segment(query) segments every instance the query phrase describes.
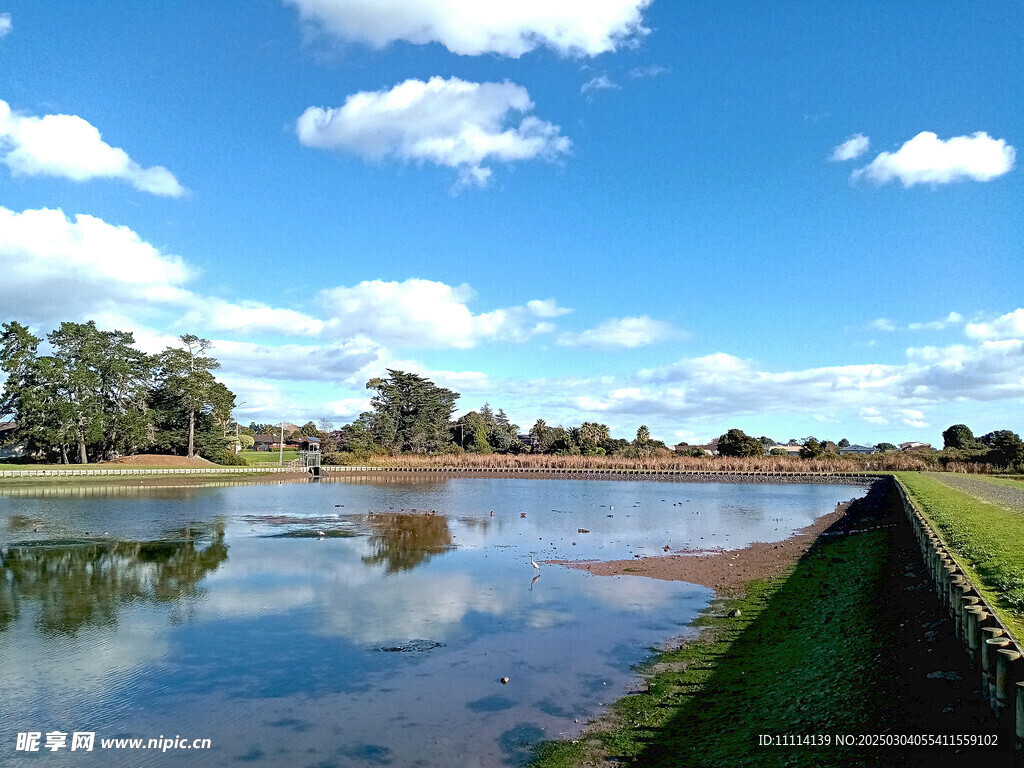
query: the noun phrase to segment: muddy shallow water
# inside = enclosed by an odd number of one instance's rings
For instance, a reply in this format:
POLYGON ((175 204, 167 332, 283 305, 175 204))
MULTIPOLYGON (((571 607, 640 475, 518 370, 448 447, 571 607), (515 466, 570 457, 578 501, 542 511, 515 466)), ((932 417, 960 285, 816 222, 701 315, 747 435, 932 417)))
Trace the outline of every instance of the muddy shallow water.
POLYGON ((18 732, 40 731, 43 754, 47 732, 94 732, 96 748, 60 758, 77 764, 168 765, 359 766, 371 765, 482 766, 522 763, 533 742, 574 732, 633 683, 632 667, 658 645, 681 633, 712 596, 708 587, 627 576, 603 577, 545 562, 560 559, 621 559, 687 548, 737 548, 754 541, 778 541, 865 489, 838 485, 750 485, 503 478, 453 478, 389 476, 320 483, 207 488, 57 487, 0 494, 0 763, 38 765, 48 758, 14 749, 18 732), (101 738, 210 738, 209 751, 101 748, 101 738))

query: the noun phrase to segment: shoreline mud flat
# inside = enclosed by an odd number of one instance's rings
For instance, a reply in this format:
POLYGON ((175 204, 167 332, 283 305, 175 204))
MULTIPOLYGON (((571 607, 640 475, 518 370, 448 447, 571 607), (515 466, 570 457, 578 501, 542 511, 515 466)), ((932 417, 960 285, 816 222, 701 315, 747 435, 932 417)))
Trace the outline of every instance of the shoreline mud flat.
POLYGON ((611 561, 586 561, 558 560, 549 562, 587 571, 598 576, 631 575, 665 580, 684 581, 708 587, 723 595, 732 595, 741 592, 744 585, 753 580, 780 576, 792 567, 827 530, 830 535, 859 530, 855 522, 846 520, 846 513, 853 500, 839 503, 835 510, 821 517, 784 540, 773 543, 755 542, 738 550, 682 550, 662 555, 611 561))

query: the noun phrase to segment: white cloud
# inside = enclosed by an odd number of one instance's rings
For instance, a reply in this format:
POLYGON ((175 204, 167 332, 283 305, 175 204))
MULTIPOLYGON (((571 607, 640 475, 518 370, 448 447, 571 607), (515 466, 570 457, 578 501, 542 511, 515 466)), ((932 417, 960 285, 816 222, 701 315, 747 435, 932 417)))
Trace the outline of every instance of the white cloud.
POLYGON ((652 319, 646 316, 606 320, 594 328, 577 333, 564 333, 558 337, 557 344, 565 346, 634 348, 654 344, 676 336, 680 333, 669 323, 652 319))
POLYGON ((881 185, 898 178, 905 188, 921 183, 942 184, 965 180, 987 181, 1007 173, 1013 168, 1016 150, 1002 139, 994 139, 984 132, 977 132, 970 136, 960 136, 941 141, 933 132, 921 132, 895 152, 882 152, 869 165, 853 172, 851 179, 855 181, 864 178, 881 185))
POLYGON ((529 113, 534 106, 526 89, 508 81, 500 83, 475 83, 453 78, 434 77, 426 82, 411 78, 389 90, 361 92, 347 96, 344 106, 336 108, 309 107, 297 121, 297 133, 302 144, 316 148, 346 150, 373 162, 392 157, 401 161, 426 162, 458 170, 460 186, 486 186, 493 172, 485 163, 540 159, 553 160, 569 151, 572 145, 556 125, 528 115, 514 126, 512 115, 529 113))
POLYGON ((830 158, 832 161, 846 161, 857 158, 863 154, 868 150, 870 142, 869 137, 859 133, 850 137, 840 145, 835 148, 830 158))
POLYGON ((1024 309, 1019 308, 1010 313, 1005 314, 993 321, 989 322, 970 323, 966 325, 965 332, 968 337, 978 339, 1024 338, 1024 309))
POLYGON ((175 338, 152 328, 177 328, 206 335, 225 333, 250 340, 252 336, 297 337, 320 340, 320 344, 270 346, 218 341, 241 371, 281 378, 332 380, 351 374, 379 358, 383 342, 399 348, 416 347, 469 349, 487 341, 521 342, 556 329, 550 319, 569 313, 552 298, 530 300, 524 305, 474 312, 468 307, 474 296, 471 287, 414 278, 401 282, 367 281, 351 287, 337 286, 309 298, 315 313, 248 300, 231 301, 187 289, 194 272, 179 256, 164 253, 131 230, 85 214, 69 217, 59 210, 44 209, 16 212, 0 206, 0 315, 29 322, 56 323, 64 320, 105 319, 110 326, 138 332, 138 339, 160 350, 175 338))
POLYGON ((552 298, 544 300, 531 300, 526 303, 527 309, 535 316, 541 318, 551 318, 570 313, 573 310, 557 306, 556 300, 552 298))
POLYGON ((379 360, 382 351, 379 346, 365 339, 356 340, 325 345, 302 345, 290 344, 268 345, 228 340, 218 340, 215 345, 216 355, 226 369, 237 375, 268 379, 311 381, 345 381, 379 360))
POLYGON ((297 8, 301 19, 315 30, 326 32, 343 41, 363 43, 379 49, 399 40, 415 44, 440 43, 453 53, 465 55, 492 53, 516 57, 540 47, 550 48, 565 56, 593 56, 633 44, 650 31, 643 26, 643 12, 652 0, 518 0, 514 2, 481 2, 477 0, 285 0, 297 8))
POLYGON ((629 72, 630 78, 634 79, 651 78, 670 73, 672 68, 658 64, 652 64, 646 66, 634 67, 629 72))
POLYGON ((321 305, 329 317, 329 333, 362 334, 372 339, 392 342, 404 347, 471 348, 483 341, 523 341, 539 333, 549 332, 553 327, 550 323, 537 323, 536 318, 552 317, 565 312, 552 300, 530 302, 524 307, 510 307, 474 314, 467 305, 474 293, 468 285, 452 286, 439 282, 414 278, 401 282, 365 281, 352 287, 342 286, 325 290, 320 295, 321 305))
MULTIPOLYGON (((979 343, 907 349, 905 363, 896 365, 873 364, 836 366, 777 372, 764 370, 751 361, 723 353, 683 360, 670 365, 640 371, 634 376, 602 384, 595 380, 567 395, 583 413, 624 414, 646 419, 659 416, 672 422, 681 418, 698 419, 774 414, 813 416, 827 409, 831 412, 845 411, 877 426, 900 423, 922 429, 928 425, 927 408, 961 401, 992 402, 1024 398, 1024 328, 1014 337, 979 343)), ((1004 333, 1012 331, 1008 323, 1004 333)))
POLYGON ((9 13, 0 13, 0 38, 4 37, 13 31, 13 26, 11 16, 9 13))
POLYGON ((187 193, 172 173, 162 166, 144 168, 130 158, 123 149, 113 147, 103 141, 99 130, 79 116, 58 114, 36 117, 14 112, 6 102, 0 100, 0 153, 14 176, 57 176, 80 182, 97 178, 110 178, 126 181, 140 191, 162 196, 179 197, 187 193))
POLYGON ((582 85, 580 91, 583 94, 590 94, 596 91, 617 89, 621 88, 609 78, 607 74, 603 74, 593 77, 582 85))
POLYGON ((947 316, 937 321, 925 322, 915 322, 908 325, 908 330, 943 330, 949 327, 962 324, 964 320, 963 316, 955 312, 950 312, 947 316))
POLYGON ((189 309, 179 322, 187 326, 201 326, 215 331, 250 334, 263 333, 308 336, 320 336, 327 325, 324 321, 293 309, 277 308, 255 301, 230 302, 216 297, 208 297, 192 294, 188 298, 189 309))
POLYGON ((871 407, 864 407, 859 410, 859 415, 864 421, 877 426, 884 426, 888 424, 888 419, 881 415, 881 413, 877 408, 871 407))
MULTIPOLYGON (((963 316, 956 312, 952 312, 938 320, 926 322, 911 322, 904 329, 912 331, 930 330, 935 331, 943 330, 950 327, 962 324, 964 320, 963 316)), ((888 318, 878 318, 868 324, 869 328, 877 331, 888 332, 903 330, 903 326, 898 326, 894 321, 888 318)))
POLYGON ((0 206, 0 304, 7 315, 32 319, 68 318, 84 315, 125 302, 145 303, 151 294, 166 293, 187 281, 192 273, 180 257, 163 253, 126 227, 112 225, 100 219, 80 213, 71 220, 61 210, 45 209, 16 212, 0 206))

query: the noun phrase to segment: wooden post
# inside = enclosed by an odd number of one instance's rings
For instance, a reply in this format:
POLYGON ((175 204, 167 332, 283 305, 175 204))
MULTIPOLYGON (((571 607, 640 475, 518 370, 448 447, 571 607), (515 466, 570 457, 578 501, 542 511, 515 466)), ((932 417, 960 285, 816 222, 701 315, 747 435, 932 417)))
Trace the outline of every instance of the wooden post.
POLYGON ((956 574, 957 570, 951 559, 947 556, 943 558, 942 581, 940 588, 940 600, 944 606, 951 607, 949 600, 950 587, 953 578, 956 574))
POLYGON ((998 636, 986 640, 985 647, 985 665, 986 673, 984 695, 992 709, 998 714, 998 705, 996 699, 996 689, 997 651, 1011 644, 1005 636, 998 636))
POLYGON ((1016 762, 1018 766, 1024 763, 1024 682, 1018 681, 1015 686, 1016 692, 1015 744, 1016 762))
POLYGON ((951 577, 949 596, 949 613, 954 622, 955 637, 962 638, 962 629, 961 625, 963 604, 962 599, 964 588, 964 579, 959 574, 951 577))
POLYGON ((981 631, 981 623, 987 614, 981 606, 975 605, 971 605, 965 609, 966 625, 966 643, 972 667, 980 666, 978 658, 979 654, 981 631))
POLYGON ((1013 668, 1022 655, 1014 648, 999 648, 995 653, 995 697, 1002 707, 1006 707, 1010 701, 1010 696, 1013 685, 1013 668))
POLYGON ((996 672, 995 695, 997 703, 996 715, 997 719, 1001 718, 1002 713, 1011 702, 1014 672, 1013 668, 1021 658, 1021 654, 1012 648, 1003 647, 998 649, 996 657, 996 672))
POLYGON ((962 644, 965 651, 970 651, 969 638, 969 624, 971 617, 970 608, 974 607, 980 602, 980 598, 974 595, 968 594, 964 594, 961 599, 962 606, 961 617, 961 634, 962 644))

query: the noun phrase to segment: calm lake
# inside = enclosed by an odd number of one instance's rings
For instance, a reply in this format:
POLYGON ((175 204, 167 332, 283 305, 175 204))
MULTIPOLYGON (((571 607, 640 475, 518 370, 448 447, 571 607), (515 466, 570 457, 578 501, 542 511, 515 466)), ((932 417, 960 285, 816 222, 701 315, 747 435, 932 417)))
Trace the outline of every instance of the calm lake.
POLYGON ((845 500, 864 494, 864 486, 410 476, 398 474, 317 482, 197 487, 77 486, 0 488, 0 765, 226 766, 488 766, 521 764, 536 741, 571 734, 637 681, 632 668, 686 628, 713 596, 705 587, 633 577, 601 577, 543 561, 563 559, 619 559, 680 549, 741 547, 753 541, 780 541, 845 500), (211 739, 209 751, 102 749, 101 738, 211 739), (15 750, 18 732, 41 732, 40 753, 15 750), (94 751, 69 751, 74 731, 95 733, 94 751), (67 748, 53 752, 45 747, 47 732, 67 732, 67 748))

